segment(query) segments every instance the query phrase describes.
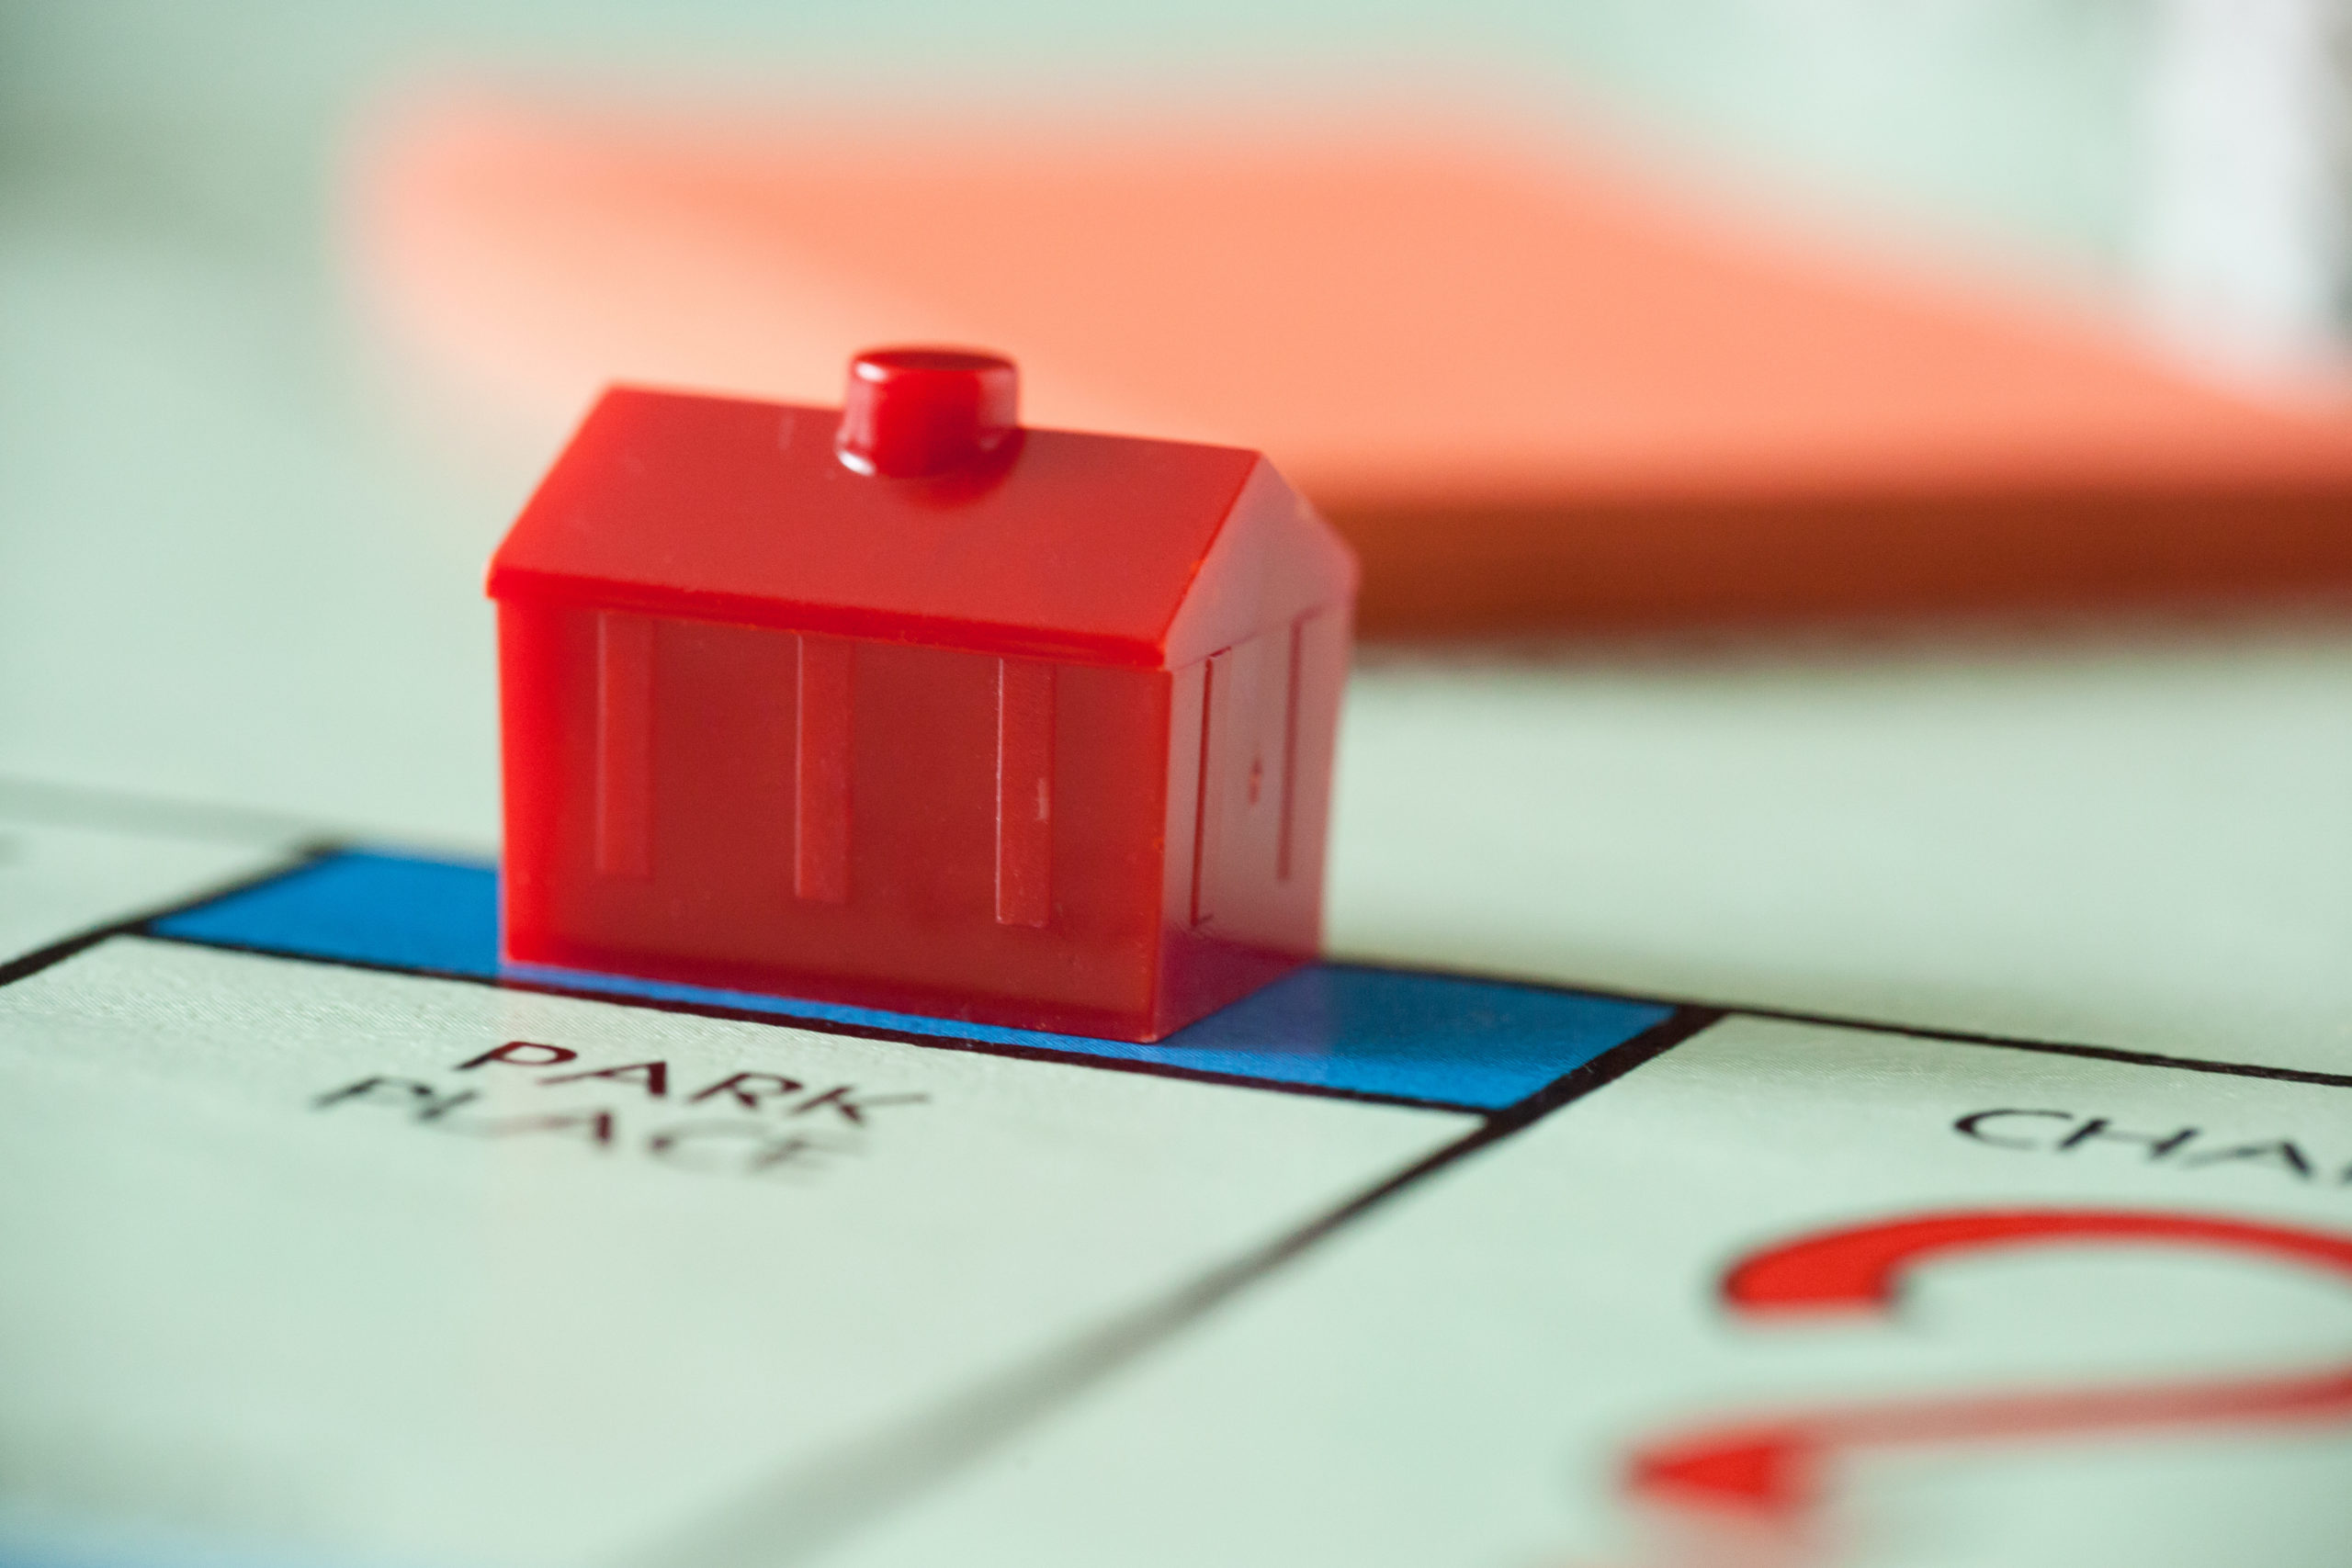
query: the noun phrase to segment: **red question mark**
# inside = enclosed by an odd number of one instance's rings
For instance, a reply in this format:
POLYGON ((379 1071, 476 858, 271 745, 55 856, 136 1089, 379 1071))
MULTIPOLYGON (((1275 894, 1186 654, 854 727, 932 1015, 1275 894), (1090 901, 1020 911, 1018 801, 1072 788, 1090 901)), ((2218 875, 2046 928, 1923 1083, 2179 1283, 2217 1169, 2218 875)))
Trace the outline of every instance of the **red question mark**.
MULTIPOLYGON (((2190 1426, 2216 1422, 2314 1423, 2352 1419, 2352 1361, 2315 1371, 2259 1378, 1848 1406, 1689 1432, 1643 1446, 1633 1457, 1628 1481, 1637 1497, 1678 1510, 1736 1517, 1793 1540, 1810 1521, 1832 1456, 1860 1449, 2190 1426)), ((1767 1248, 1736 1263, 1722 1283, 1727 1306, 1744 1317, 1785 1320, 1848 1314, 1886 1317, 1912 1268, 1946 1255, 2021 1246, 2149 1244, 2232 1252, 2330 1270, 2352 1281, 2352 1237, 2311 1230, 2218 1218, 2118 1210, 1958 1211, 1825 1231, 1767 1248)))

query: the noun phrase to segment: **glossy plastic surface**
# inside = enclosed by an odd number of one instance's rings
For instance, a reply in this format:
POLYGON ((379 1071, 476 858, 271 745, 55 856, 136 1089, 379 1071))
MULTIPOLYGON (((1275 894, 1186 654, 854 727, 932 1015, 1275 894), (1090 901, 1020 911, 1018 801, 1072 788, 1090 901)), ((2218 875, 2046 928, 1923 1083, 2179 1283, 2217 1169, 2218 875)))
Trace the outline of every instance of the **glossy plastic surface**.
POLYGON ((993 355, 936 349, 907 348, 867 351, 854 359, 835 448, 843 463, 860 474, 896 478, 923 477, 981 464, 1000 453, 1017 432, 1017 371, 1010 361, 993 355))
POLYGON ((496 598, 522 597, 1017 656, 1090 659, 1147 668, 1164 664, 1169 633, 1182 609, 1199 616, 1195 580, 1221 544, 1229 556, 1230 594, 1246 606, 1245 621, 1306 613, 1332 597, 1326 582, 1349 569, 1341 544, 1318 523, 1224 539, 1226 525, 1264 460, 1245 449, 1028 429, 993 462, 922 477, 861 476, 835 454, 841 411, 618 388, 600 399, 496 553, 490 584, 496 598), (1267 549, 1312 557, 1304 581, 1264 582, 1267 549), (1288 603, 1263 601, 1286 588, 1288 603))
MULTIPOLYGON (((892 473, 892 389, 858 413, 624 389, 601 400, 497 553, 490 585, 500 604, 507 845, 503 948, 510 959, 1115 1039, 1154 1041, 1295 967, 1317 951, 1332 753, 1349 644, 1354 565, 1333 533, 1257 455, 1229 448, 1022 430, 920 476, 892 473), (839 454, 862 440, 887 457, 862 474, 839 454)), ((936 458, 958 400, 988 429, 988 367, 949 366, 945 421, 918 412, 911 447, 936 458)))

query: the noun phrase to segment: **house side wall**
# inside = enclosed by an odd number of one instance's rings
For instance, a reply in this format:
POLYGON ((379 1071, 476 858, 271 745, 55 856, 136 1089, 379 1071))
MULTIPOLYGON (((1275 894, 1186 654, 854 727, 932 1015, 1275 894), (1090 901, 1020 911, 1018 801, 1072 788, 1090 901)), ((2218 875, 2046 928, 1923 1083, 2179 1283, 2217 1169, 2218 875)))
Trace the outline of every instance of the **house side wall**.
POLYGON ((1348 658, 1350 631, 1345 603, 1296 616, 1173 672, 1165 918, 1170 935, 1164 1018, 1190 1017, 1247 992, 1317 951, 1334 743, 1348 658))
POLYGON ((1188 925, 1241 943, 1312 951, 1319 937, 1320 892, 1334 741, 1348 652, 1344 606, 1297 616, 1201 661, 1198 683, 1205 700, 1205 761, 1195 769, 1201 783, 1188 925))

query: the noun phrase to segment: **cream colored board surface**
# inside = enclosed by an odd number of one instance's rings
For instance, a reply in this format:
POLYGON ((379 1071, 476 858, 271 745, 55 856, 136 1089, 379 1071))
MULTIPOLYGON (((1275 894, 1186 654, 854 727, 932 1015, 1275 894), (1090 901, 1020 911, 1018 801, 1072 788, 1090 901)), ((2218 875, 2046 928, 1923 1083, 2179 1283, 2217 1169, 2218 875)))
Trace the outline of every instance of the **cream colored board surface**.
MULTIPOLYGON (((1169 1349, 1098 1387, 1060 1423, 1031 1431, 835 1559, 848 1568, 1016 1563, 1376 1568, 1440 1562, 1537 1568, 1655 1563, 1659 1541, 1619 1479, 1636 1443, 1699 1427, 1837 1404, 2230 1376, 2352 1362, 2352 1280, 2262 1259, 2164 1247, 2045 1246, 1951 1257, 1922 1268, 1893 1321, 1736 1322, 1716 1298, 1723 1269, 1750 1250, 1826 1228, 1953 1209, 2087 1207, 2249 1218, 2352 1236, 2352 1091, 1752 1020, 1729 1021, 1415 1189, 1169 1349), (2054 1145, 2102 1115, 2109 1134, 2200 1132, 2165 1156, 2119 1135, 2054 1145), (1998 1144, 1954 1130, 1969 1112, 2014 1108, 2067 1113, 1979 1123, 1998 1144), (2312 1171, 2300 1176, 2283 1154, 2238 1152, 2290 1140, 2312 1171)), ((1846 1549, 1818 1561, 1882 1565, 2336 1562, 2352 1517, 2352 1424, 2338 1421, 1919 1447, 1832 1467, 1828 1515, 1846 1549)))
POLYGON ((2352 640, 2321 627, 2246 627, 2161 637, 1885 642, 1620 659, 1376 662, 1350 689, 1340 773, 1328 940, 1342 954, 1808 1012, 2352 1074, 2352 640))
POLYGON ((1272 1239, 1464 1133, 1471 1119, 1018 1060, 117 938, 0 991, 0 1466, 12 1508, 324 1560, 569 1563, 662 1541, 820 1455, 831 1455, 1272 1239), (469 1069, 459 1065, 518 1040, 540 1047, 469 1069), (755 1105, 708 1089, 740 1072, 755 1105))

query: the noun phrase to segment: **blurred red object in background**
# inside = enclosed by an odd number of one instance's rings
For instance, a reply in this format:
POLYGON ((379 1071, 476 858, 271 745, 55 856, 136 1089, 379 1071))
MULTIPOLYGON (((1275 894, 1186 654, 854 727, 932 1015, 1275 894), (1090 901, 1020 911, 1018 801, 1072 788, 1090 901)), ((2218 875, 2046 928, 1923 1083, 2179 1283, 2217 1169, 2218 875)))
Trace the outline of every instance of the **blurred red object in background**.
POLYGON ((1700 209, 1609 164, 1411 123, 1356 133, 1207 124, 1169 130, 669 119, 475 102, 415 107, 380 124, 356 185, 358 255, 375 304, 426 358, 551 428, 616 377, 820 401, 855 345, 888 339, 1000 343, 1020 354, 1035 421, 1261 447, 1349 537, 1363 559, 1362 629, 1375 636, 1570 630, 2335 593, 2352 585, 2352 410, 2269 403, 2200 381, 2089 310, 1929 276, 1700 209))

